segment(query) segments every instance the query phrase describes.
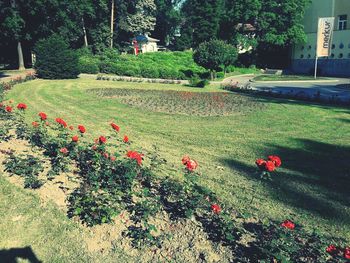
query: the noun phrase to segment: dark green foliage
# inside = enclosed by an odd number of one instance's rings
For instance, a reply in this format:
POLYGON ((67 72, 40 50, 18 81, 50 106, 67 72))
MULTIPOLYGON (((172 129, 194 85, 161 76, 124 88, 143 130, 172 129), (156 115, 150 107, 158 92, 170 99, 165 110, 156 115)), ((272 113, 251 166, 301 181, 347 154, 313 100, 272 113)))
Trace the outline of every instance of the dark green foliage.
POLYGON ((192 44, 186 48, 196 47, 202 42, 217 38, 220 20, 221 15, 223 11, 223 0, 188 0, 183 4, 182 9, 182 15, 185 22, 183 28, 186 28, 184 34, 181 38, 182 38, 182 45, 186 45, 190 40, 192 44))
POLYGON ((89 226, 92 226, 98 224, 107 223, 111 222, 114 217, 119 214, 118 203, 120 200, 116 199, 116 197, 100 191, 94 190, 89 188, 85 189, 83 187, 74 191, 70 196, 68 200, 70 204, 70 208, 68 212, 68 216, 71 217, 77 216, 85 223, 89 226))
POLYGON ((201 79, 197 76, 193 76, 193 77, 189 79, 189 85, 193 87, 198 87, 203 88, 209 83, 208 80, 204 79, 201 79))
POLYGON ((31 155, 21 155, 17 156, 13 155, 10 155, 5 162, 5 171, 14 174, 24 177, 25 181, 24 182, 24 188, 39 188, 43 183, 38 177, 39 173, 43 172, 44 168, 43 169, 42 161, 38 158, 31 155))
POLYGON ((77 53, 70 49, 64 39, 58 35, 53 35, 48 38, 38 41, 35 47, 36 58, 35 67, 38 77, 46 79, 66 79, 77 78, 78 74, 79 74, 78 59, 77 53))
POLYGON ((142 77, 149 78, 178 79, 186 79, 193 75, 194 73, 199 74, 205 73, 205 70, 194 63, 192 56, 192 52, 159 52, 142 54, 138 56, 130 55, 119 55, 115 52, 109 51, 100 55, 100 65, 99 63, 100 72, 116 74, 122 76, 142 77), (184 73, 189 71, 193 72, 189 76, 184 73))
POLYGON ((236 49, 232 46, 228 44, 221 40, 210 40, 212 41, 201 43, 194 53, 193 56, 194 61, 199 65, 211 71, 212 73, 212 80, 213 78, 213 71, 219 71, 224 68, 228 66, 233 64, 237 58, 238 53, 236 49))
POLYGON ((80 73, 97 74, 99 71, 99 60, 96 58, 92 56, 88 56, 84 55, 79 57, 79 71, 80 73))

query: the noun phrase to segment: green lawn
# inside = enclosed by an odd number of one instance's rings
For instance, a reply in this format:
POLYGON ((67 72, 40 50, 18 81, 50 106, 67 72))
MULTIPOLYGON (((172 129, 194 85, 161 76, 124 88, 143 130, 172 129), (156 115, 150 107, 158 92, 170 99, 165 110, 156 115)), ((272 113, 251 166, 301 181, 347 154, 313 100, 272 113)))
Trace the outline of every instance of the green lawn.
MULTIPOLYGON (((297 75, 260 75, 258 76, 257 76, 252 80, 257 81, 298 81, 311 80, 315 80, 313 76, 297 75)), ((328 78, 321 77, 317 77, 317 80, 327 80, 328 78)))
MULTIPOLYGON (((248 110, 249 103, 242 103, 236 112, 231 112, 224 116, 194 116, 190 114, 175 114, 163 109, 162 100, 158 98, 156 103, 152 107, 139 103, 127 105, 127 99, 122 100, 117 96, 107 96, 95 93, 87 90, 102 88, 144 90, 163 90, 201 92, 224 92, 213 84, 203 89, 190 88, 175 84, 131 83, 78 79, 53 81, 37 80, 18 85, 6 95, 6 99, 14 99, 28 104, 28 121, 32 121, 39 111, 45 111, 51 118, 62 117, 72 125, 85 124, 91 137, 102 135, 108 128, 108 124, 112 119, 122 127, 122 134, 128 134, 136 147, 151 149, 153 144, 157 145, 161 153, 169 162, 164 171, 164 175, 180 176, 181 159, 183 155, 188 154, 199 162, 202 174, 201 183, 218 193, 224 203, 229 204, 240 212, 256 215, 265 220, 274 220, 278 222, 290 218, 310 231, 315 230, 331 237, 343 237, 350 241, 350 199, 349 190, 350 168, 350 110, 345 108, 325 106, 287 100, 267 99, 252 99, 259 107, 248 110), (255 172, 255 159, 265 157, 271 154, 281 155, 283 163, 271 183, 258 184, 255 172), (252 205, 248 205, 253 191, 257 191, 257 197, 252 205)), ((62 220, 62 225, 53 225, 53 231, 66 229, 66 224, 72 226, 60 213, 49 210, 46 216, 53 220, 62 220)), ((76 236, 66 238, 60 233, 53 242, 61 241, 74 243, 76 236)), ((33 216, 25 207, 27 203, 23 198, 17 198, 17 205, 23 207, 23 213, 33 216)), ((2 181, 0 185, 1 190, 12 187, 2 181)), ((13 231, 14 226, 10 224, 5 231, 13 231)), ((19 242, 25 243, 22 237, 18 237, 19 242)), ((5 230, 2 222, 0 234, 5 230)), ((40 231, 36 235, 44 235, 40 231)), ((130 95, 131 101, 134 95, 130 95)))

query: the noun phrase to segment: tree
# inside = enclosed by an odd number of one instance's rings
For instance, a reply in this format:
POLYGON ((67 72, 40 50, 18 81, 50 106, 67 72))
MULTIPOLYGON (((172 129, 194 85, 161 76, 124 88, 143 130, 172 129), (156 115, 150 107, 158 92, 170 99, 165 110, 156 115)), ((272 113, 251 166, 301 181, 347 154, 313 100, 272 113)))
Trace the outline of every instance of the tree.
POLYGON ((120 28, 125 31, 134 34, 144 34, 153 31, 156 23, 156 16, 155 18, 157 8, 155 4, 154 0, 133 0, 128 2, 127 13, 124 20, 120 21, 120 28))
POLYGON ((78 57, 77 53, 69 48, 69 46, 62 36, 55 34, 45 39, 39 40, 36 45, 34 49, 36 54, 36 62, 34 66, 36 70, 37 74, 40 78, 49 79, 64 79, 77 78, 79 72, 78 61, 78 57))
POLYGON ((181 32, 181 37, 180 42, 185 43, 191 42, 191 47, 197 47, 202 42, 217 38, 220 20, 223 10, 223 0, 188 0, 183 3, 181 10, 182 23, 181 32))
POLYGON ((18 65, 18 69, 21 70, 25 69, 23 56, 22 45, 21 41, 22 41, 24 26, 25 28, 25 22, 21 16, 19 12, 18 7, 15 0, 11 0, 8 6, 4 5, 4 3, 0 4, 1 13, 5 19, 2 21, 0 20, 1 24, 0 31, 4 37, 12 40, 17 42, 18 65))
POLYGON ((210 70, 212 81, 214 78, 214 72, 222 68, 226 69, 226 67, 232 64, 236 61, 237 57, 237 50, 232 46, 221 40, 210 40, 210 41, 202 43, 199 46, 195 51, 193 55, 194 61, 199 65, 209 70, 210 70))
POLYGON ((260 42, 278 46, 283 46, 303 42, 306 40, 306 35, 303 28, 302 21, 307 7, 311 0, 290 0, 286 1, 282 0, 261 0, 261 9, 258 16, 256 25, 257 27, 257 35, 260 42))
POLYGON ((169 0, 154 0, 157 7, 156 18, 156 23, 155 28, 153 34, 154 37, 159 39, 161 43, 166 44, 164 45, 169 45, 171 39, 174 35, 176 30, 179 25, 180 21, 180 12, 176 7, 179 3, 179 1, 169 0))

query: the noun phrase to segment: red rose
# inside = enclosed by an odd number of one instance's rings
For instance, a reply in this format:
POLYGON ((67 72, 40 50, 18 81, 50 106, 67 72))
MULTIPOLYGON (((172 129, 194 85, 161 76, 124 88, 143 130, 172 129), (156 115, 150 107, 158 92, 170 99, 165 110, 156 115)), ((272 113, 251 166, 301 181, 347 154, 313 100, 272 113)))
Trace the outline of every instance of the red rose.
POLYGON ((32 126, 34 127, 38 127, 39 125, 39 123, 38 123, 34 121, 33 123, 32 121, 32 126))
POLYGON ((78 125, 78 130, 79 128, 80 133, 85 133, 86 132, 86 128, 82 125, 78 125))
POLYGON ((118 132, 120 131, 120 127, 114 123, 112 123, 110 124, 113 129, 118 132))
POLYGON ((275 166, 274 162, 270 161, 266 161, 265 166, 266 171, 271 172, 273 172, 275 170, 275 166))
POLYGON ((17 106, 17 109, 22 110, 23 110, 27 109, 27 105, 23 103, 19 103, 17 106))
POLYGON ((127 143, 129 142, 129 140, 128 136, 125 135, 123 139, 124 142, 127 143))
POLYGON ((79 138, 76 134, 75 136, 72 137, 72 141, 74 142, 78 142, 79 138))
POLYGON ((350 259, 350 247, 346 247, 344 250, 344 254, 343 255, 345 259, 350 259))
POLYGON ((73 126, 69 126, 70 131, 71 130, 74 130, 74 127, 73 126))
POLYGON ((276 167, 280 167, 282 163, 280 157, 271 155, 269 157, 268 155, 268 160, 272 161, 275 165, 276 167))
POLYGON ((66 154, 68 153, 68 149, 64 147, 65 148, 61 148, 60 151, 61 153, 66 154))
POLYGON ((40 116, 41 120, 43 121, 47 119, 47 115, 43 112, 41 112, 37 115, 40 116))
POLYGON ((5 109, 7 112, 12 112, 12 107, 10 106, 6 106, 5 109))
POLYGON ((212 204, 211 207, 212 211, 216 214, 219 214, 221 211, 221 207, 217 204, 212 204))
POLYGON ((287 228, 293 230, 295 228, 295 224, 291 221, 289 220, 285 220, 281 225, 282 227, 287 228))
POLYGON ((109 158, 109 154, 105 152, 104 151, 103 155, 107 160, 109 158))
POLYGON ((106 139, 107 141, 106 137, 102 136, 100 136, 99 139, 99 143, 102 144, 106 143, 106 139))
POLYGON ((65 129, 67 127, 67 123, 62 119, 60 118, 56 118, 55 121, 59 124, 63 126, 65 129))
POLYGON ((141 165, 142 161, 142 157, 145 155, 139 153, 135 151, 128 151, 126 155, 131 159, 133 159, 137 161, 138 165, 141 165))
POLYGON ((115 161, 116 159, 116 157, 114 156, 112 156, 110 157, 111 161, 115 161))
POLYGON ((257 159, 255 162, 259 169, 265 169, 265 167, 266 161, 263 159, 257 159))
POLYGON ((92 150, 97 150, 97 146, 95 145, 93 145, 92 148, 92 150))
POLYGON ((326 249, 326 252, 332 255, 337 254, 338 252, 338 248, 334 245, 333 244, 329 245, 326 249))
POLYGON ((191 160, 187 161, 186 166, 187 170, 192 171, 193 171, 198 167, 198 163, 194 160, 190 159, 191 160))
POLYGON ((186 163, 190 161, 190 157, 188 156, 184 156, 182 159, 182 164, 184 165, 188 164, 186 163))

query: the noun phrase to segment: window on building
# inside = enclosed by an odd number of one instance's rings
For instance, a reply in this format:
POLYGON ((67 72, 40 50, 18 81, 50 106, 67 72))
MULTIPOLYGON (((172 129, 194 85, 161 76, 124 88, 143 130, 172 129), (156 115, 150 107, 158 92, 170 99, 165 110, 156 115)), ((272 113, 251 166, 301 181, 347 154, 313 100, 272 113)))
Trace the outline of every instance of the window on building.
POLYGON ((338 30, 346 30, 347 26, 347 15, 342 15, 338 16, 338 30))

